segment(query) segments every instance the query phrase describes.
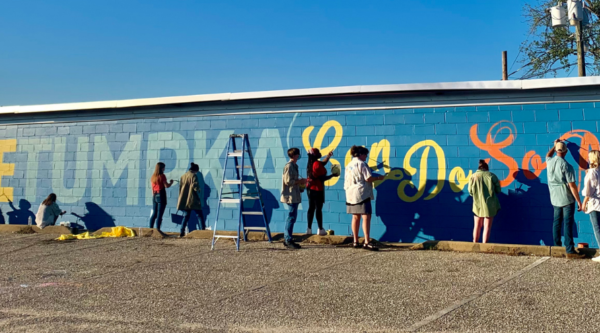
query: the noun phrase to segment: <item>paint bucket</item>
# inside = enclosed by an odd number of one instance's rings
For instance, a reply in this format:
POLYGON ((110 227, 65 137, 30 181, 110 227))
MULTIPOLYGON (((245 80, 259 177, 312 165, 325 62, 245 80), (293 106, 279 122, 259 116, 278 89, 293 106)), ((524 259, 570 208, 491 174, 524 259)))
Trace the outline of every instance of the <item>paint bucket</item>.
POLYGON ((587 243, 578 243, 578 248, 589 248, 589 244, 587 243))

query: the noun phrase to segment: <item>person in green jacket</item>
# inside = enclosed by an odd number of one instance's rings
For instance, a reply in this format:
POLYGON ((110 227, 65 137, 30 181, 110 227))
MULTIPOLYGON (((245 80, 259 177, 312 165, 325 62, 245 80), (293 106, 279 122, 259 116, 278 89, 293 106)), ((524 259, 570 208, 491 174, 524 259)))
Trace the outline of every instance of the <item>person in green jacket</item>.
POLYGON ((199 171, 199 166, 192 162, 189 171, 182 176, 180 180, 179 198, 177 205, 177 210, 180 210, 184 212, 184 217, 182 223, 180 234, 180 238, 185 237, 185 231, 193 210, 195 212, 201 223, 200 230, 205 230, 205 223, 202 208, 202 189, 199 183, 197 175, 199 171))
POLYGON ((497 194, 501 192, 501 187, 497 176, 489 171, 489 166, 484 160, 480 160, 478 170, 472 176, 469 181, 468 188, 469 193, 473 198, 474 227, 473 234, 473 242, 476 243, 480 236, 482 225, 484 228, 482 243, 487 243, 489 239, 493 220, 500 209, 500 205, 497 194))

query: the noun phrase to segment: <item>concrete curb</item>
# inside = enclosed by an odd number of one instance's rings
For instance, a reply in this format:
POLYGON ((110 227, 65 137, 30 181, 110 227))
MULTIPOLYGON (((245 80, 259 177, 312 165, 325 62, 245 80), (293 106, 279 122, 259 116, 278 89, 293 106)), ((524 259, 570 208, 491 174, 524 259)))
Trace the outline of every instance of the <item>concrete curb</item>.
MULTIPOLYGON (((566 257, 566 252, 564 247, 545 246, 510 244, 502 244, 486 243, 488 244, 466 242, 446 241, 428 241, 412 246, 410 250, 431 250, 446 251, 463 252, 482 253, 501 254, 517 256, 539 256, 566 257)), ((597 249, 583 248, 585 249, 578 249, 580 253, 584 253, 587 258, 593 258, 597 253, 597 249)))
POLYGON ((5 233, 10 234, 14 233, 21 234, 25 234, 38 233, 41 231, 38 226, 21 225, 11 224, 7 224, 5 225, 0 225, 0 233, 5 233))
POLYGON ((33 233, 50 234, 62 235, 63 234, 70 234, 72 233, 70 229, 66 227, 62 226, 49 226, 42 229, 35 225, 30 226, 28 225, 16 225, 0 225, 0 234, 3 233, 31 234, 33 233))
MULTIPOLYGON (((301 243, 321 244, 338 245, 350 243, 353 239, 351 237, 343 236, 324 236, 300 234, 294 234, 293 236, 295 241, 301 243)), ((213 231, 209 230, 195 230, 185 236, 185 238, 192 239, 212 239, 213 235, 213 231)), ((267 241, 267 237, 265 233, 261 232, 248 232, 248 241, 267 241)), ((283 233, 271 233, 271 237, 274 242, 283 242, 283 233)), ((238 234, 234 231, 217 231, 221 235, 228 235, 232 236, 238 234)))
MULTIPOLYGON (((382 247, 405 248, 412 250, 429 250, 497 254, 519 256, 549 256, 559 258, 566 258, 566 252, 564 247, 544 246, 513 244, 476 243, 452 241, 428 241, 421 243, 390 243, 371 240, 382 247)), ((72 234, 69 228, 61 226, 51 226, 41 229, 36 226, 22 225, 0 225, 0 234, 5 233, 30 234, 35 233, 63 235, 61 234, 72 234)), ((294 234, 294 240, 299 243, 330 245, 343 245, 352 243, 352 237, 334 235, 326 236, 299 234, 294 234)), ((157 239, 165 239, 155 229, 145 228, 131 228, 138 237, 151 237, 157 239)), ((186 235, 186 239, 212 239, 213 231, 209 230, 195 230, 186 235)), ((261 232, 248 232, 248 241, 267 241, 266 233, 261 232)), ((587 258, 592 258, 599 253, 599 249, 583 248, 578 252, 585 254, 587 258)), ((283 233, 271 233, 273 242, 283 242, 283 233)), ((111 232, 111 227, 104 227, 92 233, 97 236, 103 232, 111 232)), ((236 231, 218 231, 223 235, 236 235, 236 231)), ((176 232, 166 232, 168 236, 176 237, 180 234, 176 232)), ((364 242, 364 238, 359 238, 360 243, 364 242)))

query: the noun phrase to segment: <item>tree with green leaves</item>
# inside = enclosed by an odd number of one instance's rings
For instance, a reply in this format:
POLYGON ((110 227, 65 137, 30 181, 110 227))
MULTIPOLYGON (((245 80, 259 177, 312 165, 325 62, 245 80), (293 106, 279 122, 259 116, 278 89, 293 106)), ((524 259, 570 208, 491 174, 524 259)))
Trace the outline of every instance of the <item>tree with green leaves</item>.
MULTIPOLYGON (((521 45, 518 60, 523 66, 510 75, 522 79, 554 77, 562 73, 568 74, 577 69, 577 58, 576 35, 572 27, 552 27, 552 19, 550 13, 550 8, 557 5, 560 1, 538 0, 535 4, 529 3, 524 6, 524 15, 527 20, 529 28, 529 37, 521 45)), ((591 14, 589 25, 583 27, 583 40, 586 48, 585 57, 586 72, 590 75, 600 75, 600 0, 584 0, 584 6, 591 14)))

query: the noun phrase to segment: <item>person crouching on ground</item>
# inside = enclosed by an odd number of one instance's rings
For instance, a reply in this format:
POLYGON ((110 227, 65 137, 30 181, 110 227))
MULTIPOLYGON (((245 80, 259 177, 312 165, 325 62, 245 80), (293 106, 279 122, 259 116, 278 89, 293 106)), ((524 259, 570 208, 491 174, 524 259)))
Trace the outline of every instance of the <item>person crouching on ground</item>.
POLYGON ((284 246, 291 249, 297 249, 302 248, 293 241, 293 229, 296 219, 297 219, 298 207, 301 202, 301 192, 299 186, 300 185, 306 184, 306 179, 300 179, 297 162, 300 157, 300 150, 297 148, 292 148, 288 150, 288 156, 290 157, 290 161, 285 165, 282 176, 282 187, 280 201, 288 205, 288 210, 289 212, 284 231, 284 246))
POLYGON ((201 225, 199 229, 204 230, 205 228, 205 223, 203 214, 201 201, 202 197, 200 185, 198 181, 197 174, 199 171, 199 165, 192 163, 191 164, 189 171, 182 176, 180 180, 179 198, 178 199, 177 209, 184 212, 184 216, 180 233, 180 238, 185 236, 185 230, 190 218, 192 211, 194 211, 196 215, 200 220, 201 225))
POLYGON ((371 200, 374 200, 373 185, 373 181, 383 180, 386 176, 373 176, 369 167, 365 162, 369 151, 367 148, 359 146, 351 146, 352 161, 346 167, 345 173, 344 188, 346 195, 346 201, 347 213, 352 215, 353 248, 360 248, 359 237, 360 220, 362 215, 363 223, 364 242, 363 248, 367 250, 376 251, 379 249, 370 242, 370 225, 372 210, 371 200))
POLYGON ((172 180, 168 183, 164 174, 165 168, 165 164, 161 162, 156 164, 155 170, 151 178, 151 183, 153 194, 153 211, 150 220, 150 228, 154 228, 154 224, 156 220, 156 228, 159 233, 165 236, 165 234, 160 230, 164 213, 167 203, 166 188, 171 187, 174 181, 172 180))
POLYGON ((574 246, 573 236, 573 232, 575 208, 575 202, 577 202, 577 211, 581 211, 581 203, 577 186, 575 182, 575 175, 573 167, 568 163, 564 159, 568 151, 566 144, 557 139, 554 145, 546 155, 548 184, 551 202, 554 208, 553 237, 554 245, 558 247, 562 246, 561 237, 561 228, 564 222, 564 243, 566 248, 567 258, 584 258, 586 255, 577 253, 574 246), (554 152, 558 154, 554 158, 554 152))
MULTIPOLYGON (((599 168, 600 162, 600 151, 594 150, 589 153, 589 168, 587 171, 584 182, 584 187, 582 193, 584 199, 582 207, 589 216, 597 243, 600 248, 600 224, 599 226, 600 218, 600 172, 599 168)), ((600 255, 591 260, 600 263, 600 255)))
POLYGON ((468 186, 468 192, 473 198, 474 227, 473 234, 473 242, 476 243, 479 239, 482 227, 484 228, 482 243, 487 243, 489 240, 493 220, 501 206, 498 199, 498 195, 501 191, 501 187, 497 176, 489 171, 489 165, 483 160, 479 160, 479 167, 475 174, 470 178, 468 186))
POLYGON ((56 202, 57 198, 56 194, 51 193, 42 203, 39 207, 38 211, 36 215, 36 224, 42 229, 46 227, 51 225, 55 225, 58 217, 64 215, 67 211, 61 211, 59 207, 56 202))
POLYGON ((322 156, 318 148, 313 148, 308 151, 307 176, 307 194, 309 201, 309 205, 307 217, 308 226, 306 234, 311 235, 312 233, 312 224, 316 212, 316 217, 318 225, 318 235, 323 236, 327 234, 323 227, 322 209, 325 201, 325 191, 324 182, 334 177, 339 177, 339 175, 326 175, 327 172, 325 166, 329 161, 333 154, 332 150, 322 161, 318 161, 322 156))

